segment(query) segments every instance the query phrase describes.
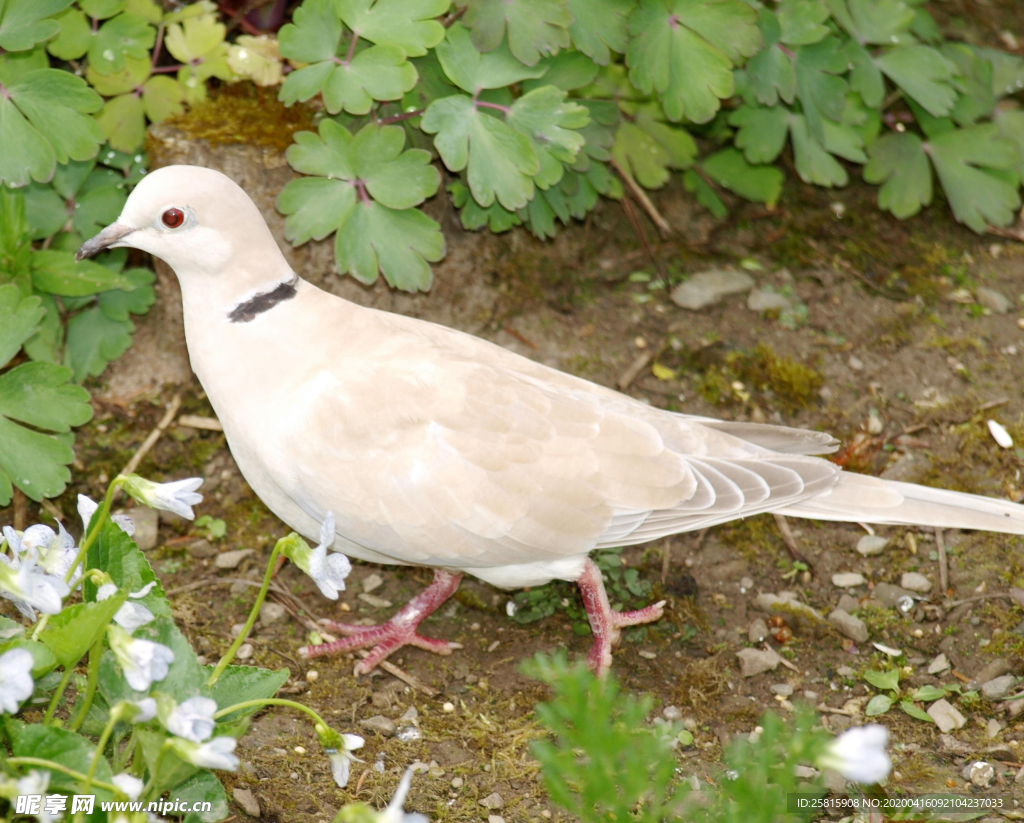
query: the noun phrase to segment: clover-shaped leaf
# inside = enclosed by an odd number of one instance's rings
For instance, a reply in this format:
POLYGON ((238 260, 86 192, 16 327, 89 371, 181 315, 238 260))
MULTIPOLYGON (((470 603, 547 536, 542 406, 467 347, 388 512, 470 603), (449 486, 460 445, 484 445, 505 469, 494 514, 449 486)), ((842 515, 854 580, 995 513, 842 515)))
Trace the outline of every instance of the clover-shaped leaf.
POLYGON ((686 118, 699 123, 709 121, 721 105, 720 101, 733 93, 732 64, 756 53, 762 45, 762 36, 756 24, 756 12, 740 0, 643 0, 630 17, 630 32, 633 36, 626 53, 632 83, 644 94, 657 92, 670 120, 686 118))
POLYGON ((815 44, 801 47, 797 50, 794 65, 798 94, 810 133, 820 142, 824 142, 824 119, 837 121, 841 118, 845 105, 847 81, 839 76, 848 70, 848 60, 841 47, 840 41, 834 37, 828 37, 815 44))
POLYGON ((450 6, 450 0, 337 0, 337 8, 344 23, 359 36, 379 45, 397 46, 409 57, 422 57, 445 38, 445 29, 435 18, 445 13, 450 6))
POLYGON ((634 4, 631 0, 568 0, 568 7, 573 19, 569 32, 573 43, 578 50, 600 65, 609 65, 612 52, 624 53, 627 47, 629 34, 628 24, 629 16, 634 4))
POLYGON ((86 15, 77 8, 72 7, 66 9, 54 18, 60 26, 58 35, 46 43, 46 48, 48 52, 59 59, 66 60, 78 59, 85 55, 93 39, 93 33, 86 15))
POLYGON ((565 0, 473 0, 468 5, 464 20, 472 32, 472 40, 479 52, 488 52, 498 47, 507 33, 507 44, 512 54, 520 61, 529 66, 535 65, 543 56, 556 54, 560 49, 568 47, 570 42, 569 27, 574 20, 565 0))
POLYGON ((23 2, 8 2, 0 5, 0 49, 12 52, 27 51, 40 42, 50 39, 59 32, 60 24, 52 17, 69 6, 74 0, 27 0, 23 2))
POLYGON ((738 128, 734 144, 742 150, 750 163, 769 163, 775 160, 784 148, 788 134, 790 112, 783 106, 774 106, 769 108, 744 106, 739 108, 730 115, 729 122, 738 128))
POLYGON ((775 44, 766 47, 753 56, 747 63, 746 72, 751 89, 757 101, 767 106, 775 106, 779 98, 788 103, 792 103, 796 93, 796 77, 792 59, 775 44))
POLYGON ((516 212, 505 209, 496 200, 486 207, 480 206, 472 195, 468 186, 461 179, 457 179, 447 188, 451 195, 453 204, 460 210, 460 220, 464 229, 472 231, 478 230, 486 226, 494 233, 501 233, 515 226, 523 224, 516 212))
POLYGON ((228 63, 228 46, 224 41, 227 27, 218 21, 216 15, 209 13, 185 18, 180 22, 168 25, 165 41, 168 51, 184 65, 178 72, 178 79, 181 84, 185 101, 191 105, 206 99, 206 80, 213 76, 223 80, 231 80, 234 75, 228 63))
POLYGON ((120 70, 124 64, 125 57, 140 59, 149 58, 149 50, 154 45, 156 33, 155 29, 144 17, 128 12, 123 12, 103 23, 91 40, 88 52, 89 66, 100 74, 109 74, 120 70))
POLYGON ((879 207, 889 211, 898 218, 905 219, 916 214, 925 206, 931 203, 933 195, 932 172, 920 137, 910 132, 886 134, 870 146, 868 152, 870 158, 862 174, 868 183, 882 184, 878 196, 879 207))
POLYGON ((38 296, 23 297, 16 285, 8 283, 0 286, 0 367, 7 364, 19 350, 24 342, 35 333, 45 311, 38 296))
POLYGON ((780 41, 789 45, 809 45, 819 41, 829 34, 829 27, 823 24, 830 18, 830 11, 823 0, 782 0, 776 10, 780 26, 780 41))
POLYGON ((996 105, 997 96, 994 90, 993 64, 970 47, 963 44, 950 43, 943 45, 941 52, 957 66, 959 75, 955 82, 959 95, 949 115, 958 125, 970 125, 991 115, 996 105))
POLYGON ((229 68, 238 76, 250 79, 258 86, 275 86, 281 83, 283 76, 283 68, 277 40, 267 35, 255 36, 240 34, 229 48, 227 60, 229 68))
POLYGON ((130 346, 135 327, 131 321, 111 319, 98 305, 76 313, 67 323, 65 363, 70 367, 76 380, 80 382, 88 377, 101 375, 110 362, 120 357, 130 346))
POLYGON ((845 30, 859 43, 886 46, 914 42, 914 38, 910 33, 916 14, 913 4, 902 0, 828 0, 832 14, 841 27, 845 30))
POLYGON ((505 43, 482 55, 473 44, 468 30, 457 21, 448 30, 444 41, 437 46, 436 55, 449 79, 465 91, 475 93, 485 89, 498 89, 529 78, 540 78, 546 71, 548 67, 542 63, 529 68, 513 56, 505 43))
POLYGON ((956 65, 937 50, 931 47, 918 44, 898 46, 873 59, 875 64, 884 74, 932 115, 938 117, 947 116, 952 110, 957 98, 954 81, 957 71, 956 65))
POLYGON ((555 86, 549 85, 537 88, 518 98, 510 108, 506 121, 509 126, 528 136, 539 159, 541 168, 536 178, 537 185, 545 190, 560 180, 564 170, 562 164, 573 165, 584 144, 584 137, 578 130, 590 122, 588 108, 568 100, 566 92, 555 86))
POLYGON ((802 115, 792 114, 790 118, 790 133, 792 138, 795 163, 798 174, 805 182, 827 187, 846 185, 849 178, 846 170, 811 132, 807 119, 802 115))
POLYGON ((686 130, 660 122, 650 115, 649 111, 640 111, 633 121, 623 121, 617 129, 611 153, 621 172, 632 177, 645 188, 659 188, 667 182, 670 176, 670 169, 687 169, 692 165, 698 149, 692 137, 686 130))
POLYGON ((777 167, 765 165, 753 165, 748 163, 741 152, 731 147, 714 153, 701 161, 699 165, 706 175, 715 182, 747 200, 769 204, 776 203, 781 194, 784 175, 777 167))

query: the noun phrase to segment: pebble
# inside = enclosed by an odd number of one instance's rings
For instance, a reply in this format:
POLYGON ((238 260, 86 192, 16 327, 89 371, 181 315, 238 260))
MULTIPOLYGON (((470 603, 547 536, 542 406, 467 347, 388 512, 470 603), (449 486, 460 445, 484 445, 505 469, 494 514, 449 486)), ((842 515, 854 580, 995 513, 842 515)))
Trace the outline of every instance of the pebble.
POLYGON ((317 680, 319 676, 318 670, 312 670, 307 671, 305 675, 305 679, 311 683, 317 680))
POLYGON ((745 648, 736 653, 739 659, 741 675, 745 677, 750 677, 776 669, 781 662, 781 657, 772 649, 761 649, 745 648))
POLYGON ((657 658, 657 653, 650 650, 643 649, 638 651, 638 655, 643 658, 649 660, 653 660, 657 658))
POLYGON ((784 683, 780 683, 778 684, 771 684, 770 689, 771 693, 775 695, 779 695, 784 697, 788 697, 792 695, 794 691, 793 687, 791 685, 784 683))
POLYGON ((941 653, 934 658, 928 667, 927 674, 934 675, 942 673, 952 668, 950 662, 944 653, 941 653))
POLYGON ((505 823, 505 819, 501 816, 497 815, 488 815, 488 823, 505 823))
POLYGON ((807 780, 816 778, 818 775, 818 771, 811 767, 797 764, 793 768, 793 775, 798 778, 807 780))
POLYGON ((768 629, 766 621, 760 618, 755 618, 750 624, 748 631, 748 639, 754 643, 761 643, 768 635, 768 629))
POLYGON ((876 535, 865 535, 858 540, 856 545, 856 549, 859 554, 866 557, 880 554, 885 549, 889 542, 888 538, 883 537, 876 535))
POLYGON ((381 715, 377 715, 360 721, 360 726, 365 729, 381 734, 383 736, 389 736, 395 732, 396 728, 396 724, 391 720, 381 715))
POLYGON ((982 696, 988 699, 993 700, 1000 698, 1009 692, 1016 682, 1016 678, 1012 675, 1003 675, 987 681, 981 685, 980 689, 982 696))
POLYGON ((949 702, 943 698, 933 702, 926 712, 932 718, 936 725, 942 733, 947 733, 955 729, 962 728, 966 722, 966 718, 954 707, 949 702))
POLYGON ((504 807, 504 800, 500 794, 496 792, 493 792, 477 802, 486 809, 499 809, 504 807))
POLYGON ((840 609, 836 609, 830 613, 828 619, 831 624, 843 634, 856 642, 863 643, 867 641, 869 636, 866 624, 860 619, 840 609))
POLYGON ((857 672, 851 667, 844 665, 840 665, 836 670, 837 675, 844 678, 853 678, 857 676, 857 672))
POLYGON ((673 289, 671 299, 677 305, 685 309, 696 311, 718 302, 728 296, 749 291, 754 287, 755 282, 751 276, 745 273, 728 269, 718 269, 697 273, 673 289))
POLYGON ((410 706, 402 715, 399 719, 400 722, 418 723, 419 714, 417 708, 414 706, 410 706))
POLYGON ((977 301, 982 307, 987 308, 994 313, 1003 314, 1008 313, 1013 306, 1012 301, 999 291, 985 287, 976 288, 975 297, 977 301))
POLYGON ((991 785, 995 778, 995 768, 989 763, 985 761, 977 761, 968 765, 963 772, 963 777, 973 785, 979 788, 987 788, 991 785))
POLYGON ((404 743, 413 742, 422 739, 422 734, 416 726, 410 725, 402 728, 397 731, 394 736, 397 740, 404 743))
POLYGON ((1022 766, 1015 776, 1014 780, 1015 784, 1020 785, 1024 785, 1024 766, 1022 766))
POLYGON ((460 777, 456 777, 452 779, 451 784, 452 788, 457 789, 461 788, 464 784, 464 779, 460 777))
POLYGON ((1013 668, 1012 664, 1009 660, 1002 658, 998 658, 991 661, 979 670, 974 676, 969 688, 976 688, 981 684, 987 682, 1010 672, 1013 668))
POLYGON ((922 593, 930 591, 933 585, 932 581, 924 575, 917 572, 906 572, 901 577, 901 587, 908 590, 922 593))
POLYGON ((375 608, 388 608, 392 606, 392 602, 388 600, 366 592, 362 592, 358 596, 359 599, 371 606, 375 608))
POLYGON ((990 718, 987 723, 986 730, 986 734, 989 739, 995 738, 1003 729, 1003 725, 997 720, 993 718, 990 718))
POLYGON ((215 566, 219 569, 229 570, 237 568, 245 558, 255 553, 254 549, 240 549, 223 552, 218 554, 215 560, 215 566))
POLYGON ((675 706, 666 706, 662 711, 662 715, 669 720, 678 720, 682 718, 682 713, 681 709, 675 706))
POLYGON ((454 712, 455 708, 454 704, 450 702, 445 702, 442 706, 442 710, 447 713, 454 712))
POLYGON ((252 657, 254 652, 254 648, 252 644, 248 643, 244 643, 238 648, 236 656, 241 660, 246 660, 252 657))
POLYGON ((145 551, 155 548, 158 542, 159 514, 157 510, 140 506, 127 511, 123 510, 114 512, 114 515, 127 515, 134 525, 133 539, 140 550, 145 551))
POLYGON ((218 550, 207 540, 201 538, 189 543, 186 550, 190 556, 199 559, 206 559, 214 557, 218 554, 218 550))
POLYGON ((306 749, 302 746, 295 746, 293 750, 296 754, 302 755, 306 754, 306 749))
POLYGON ((245 623, 237 623, 233 624, 230 631, 232 638, 236 638, 245 628, 245 623))
POLYGON ((784 295, 769 287, 763 287, 751 291, 747 299, 747 308, 755 312, 776 311, 781 311, 791 307, 791 301, 784 295))
POLYGON ((233 798, 242 808, 248 815, 258 818, 261 814, 261 810, 257 800, 251 790, 243 788, 235 787, 232 791, 233 798))
POLYGON ((287 618, 287 611, 284 606, 273 602, 266 601, 260 606, 259 617, 261 622, 265 625, 281 622, 287 618))
POLYGON ((856 598, 844 593, 840 598, 836 608, 852 614, 855 611, 859 609, 861 605, 859 600, 856 598))
POLYGON ((850 572, 832 574, 832 581, 833 585, 839 588, 850 588, 864 585, 866 581, 862 574, 850 572))
POLYGON ((892 608, 896 608, 901 599, 910 595, 909 591, 893 584, 885 583, 879 583, 875 587, 872 593, 873 597, 881 602, 886 606, 892 608))
POLYGON ((372 573, 362 580, 362 588, 364 593, 371 593, 383 585, 383 580, 381 576, 375 573, 372 573))

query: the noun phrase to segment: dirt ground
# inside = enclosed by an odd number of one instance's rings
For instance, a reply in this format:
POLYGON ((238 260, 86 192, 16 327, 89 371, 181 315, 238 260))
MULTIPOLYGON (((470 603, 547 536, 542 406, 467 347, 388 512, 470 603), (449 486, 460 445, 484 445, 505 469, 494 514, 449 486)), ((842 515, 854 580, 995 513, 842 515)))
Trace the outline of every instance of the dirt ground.
MULTIPOLYGON (((1024 497, 1024 449, 999 447, 986 426, 994 418, 1024 447, 1024 245, 972 234, 952 223, 942 204, 905 223, 880 214, 865 186, 830 192, 799 185, 794 174, 776 211, 739 204, 730 220, 717 224, 674 189, 654 198, 677 232, 662 240, 647 223, 647 244, 641 243, 619 204, 605 204, 588 220, 544 245, 525 233, 465 236, 451 214, 440 214, 451 248, 432 295, 413 297, 360 287, 331 273, 321 249, 301 249, 292 260, 300 273, 351 299, 450 323, 553 366, 612 387, 636 371, 625 391, 662 408, 731 419, 776 422, 829 431, 845 444, 835 458, 853 470, 1018 500, 1024 497), (671 290, 694 273, 722 267, 741 269, 790 303, 785 311, 754 312, 743 293, 691 312, 669 300, 671 290)), ((875 642, 904 652, 902 689, 958 684, 967 692, 1003 674, 1024 675, 1024 593, 1024 555, 1019 538, 947 530, 875 527, 888 542, 878 555, 862 556, 855 548, 868 531, 858 525, 789 520, 797 564, 774 517, 766 515, 626 551, 604 562, 615 569, 612 602, 670 601, 665 621, 627 633, 613 669, 627 689, 654 695, 657 713, 675 706, 694 734, 694 745, 679 752, 681 774, 710 775, 731 735, 750 732, 764 709, 788 712, 793 700, 811 701, 833 731, 861 722, 872 688, 862 672, 894 665, 875 642), (759 606, 758 596, 785 590, 825 617, 842 603, 862 619, 870 638, 863 643, 789 610, 777 621, 759 606), (774 670, 743 678, 735 652, 756 647, 768 621, 765 645, 781 655, 774 670), (893 585, 915 571, 933 584, 906 613, 892 606, 893 585), (831 578, 838 573, 860 573, 865 582, 839 589, 831 578), (928 674, 941 654, 950 668, 928 674)), ((341 804, 357 798, 382 806, 410 762, 419 770, 407 806, 437 821, 560 819, 540 784, 528 742, 540 733, 531 708, 546 690, 518 673, 521 661, 537 652, 564 648, 572 658, 585 655, 591 638, 578 632, 580 609, 571 587, 558 585, 516 596, 467 578, 457 596, 425 624, 426 633, 464 644, 449 658, 403 649, 393 662, 435 693, 430 696, 385 672, 354 679, 352 656, 301 661, 309 621, 323 616, 377 623, 430 581, 427 569, 386 569, 357 563, 339 603, 326 602, 304 574, 287 565, 277 580, 290 611, 256 625, 247 662, 292 671, 284 690, 367 741, 348 790, 337 789, 308 722, 283 710, 262 713, 238 746, 243 766, 226 784, 254 792, 264 820, 328 822, 341 804), (510 598, 527 618, 531 608, 552 613, 533 622, 518 622, 505 614, 510 598), (497 792, 502 808, 480 803, 497 792)), ((154 480, 203 474, 205 499, 196 513, 225 520, 226 534, 163 515, 150 557, 185 632, 211 663, 231 643, 232 627, 244 621, 273 542, 287 531, 247 488, 218 432, 174 423, 137 469, 154 480), (218 569, 216 556, 237 549, 254 549, 236 568, 218 569)), ((182 397, 181 415, 213 416, 183 357, 173 279, 162 271, 158 308, 140 321, 136 347, 93 386, 96 417, 79 431, 73 485, 52 504, 73 526, 76 494, 99 495, 155 426, 174 395, 182 397)), ((963 790, 965 766, 982 759, 996 767, 993 791, 1024 798, 1024 703, 979 696, 950 699, 967 721, 947 734, 894 708, 878 719, 892 731, 896 789, 963 790)), ((219 153, 172 136, 187 159, 251 169, 253 156, 219 153)), ((271 192, 288 172, 267 150, 238 149, 262 154, 261 179, 244 182, 271 192)), ((28 523, 50 519, 29 503, 28 523)), ((253 819, 233 804, 235 820, 253 819)))

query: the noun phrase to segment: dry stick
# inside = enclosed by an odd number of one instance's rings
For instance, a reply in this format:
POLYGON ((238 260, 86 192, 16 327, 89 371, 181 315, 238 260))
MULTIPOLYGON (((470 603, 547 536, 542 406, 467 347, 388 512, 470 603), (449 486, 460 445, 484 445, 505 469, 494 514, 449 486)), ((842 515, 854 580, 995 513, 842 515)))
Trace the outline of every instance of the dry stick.
POLYGON ((662 559, 661 580, 662 584, 666 583, 671 564, 672 554, 671 537, 666 537, 663 544, 662 555, 662 559))
POLYGON ((798 546, 790 528, 786 516, 774 512, 774 517, 784 542, 789 552, 794 560, 801 562, 811 569, 812 565, 808 559, 803 555, 798 546))
POLYGON ((619 390, 624 392, 655 357, 655 353, 650 349, 638 355, 626 370, 619 377, 617 383, 619 390))
POLYGON ((941 596, 946 598, 948 587, 948 566, 942 528, 935 527, 935 537, 937 546, 938 556, 941 596))
POLYGON ((630 192, 655 224, 663 236, 668 238, 672 233, 672 227, 657 209, 646 193, 633 178, 632 176, 626 173, 617 161, 613 158, 609 162, 623 180, 630 192))
POLYGON ((173 420, 181 406, 182 398, 180 393, 176 393, 169 404, 166 412, 157 425, 150 433, 120 473, 126 475, 135 472, 142 460, 153 447, 173 420))
POLYGON ((177 421, 177 425, 188 427, 212 431, 223 431, 223 427, 218 418, 194 415, 181 415, 177 421))
POLYGON ((25 530, 27 523, 27 499, 23 492, 18 488, 14 486, 13 497, 13 526, 15 530, 20 532, 25 530))

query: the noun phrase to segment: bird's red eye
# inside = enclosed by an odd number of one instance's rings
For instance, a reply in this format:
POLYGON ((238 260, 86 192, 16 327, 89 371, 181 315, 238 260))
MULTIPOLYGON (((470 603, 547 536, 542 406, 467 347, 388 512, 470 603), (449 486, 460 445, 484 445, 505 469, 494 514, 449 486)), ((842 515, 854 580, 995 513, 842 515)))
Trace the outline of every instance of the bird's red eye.
POLYGON ((172 208, 165 211, 162 216, 162 222, 169 228, 176 228, 182 225, 184 219, 184 215, 182 211, 176 208, 172 208))

